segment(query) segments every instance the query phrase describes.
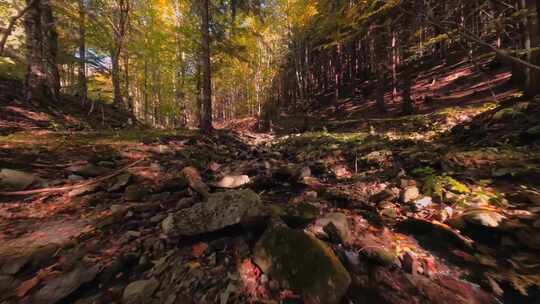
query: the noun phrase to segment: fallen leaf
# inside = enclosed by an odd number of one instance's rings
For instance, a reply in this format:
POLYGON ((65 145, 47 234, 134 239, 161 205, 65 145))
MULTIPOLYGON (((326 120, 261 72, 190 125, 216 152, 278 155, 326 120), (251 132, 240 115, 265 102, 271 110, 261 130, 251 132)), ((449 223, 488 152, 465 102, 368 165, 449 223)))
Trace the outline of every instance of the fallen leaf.
POLYGON ((197 258, 202 256, 206 251, 208 248, 208 244, 204 243, 205 242, 201 242, 196 244, 192 247, 192 255, 197 258))

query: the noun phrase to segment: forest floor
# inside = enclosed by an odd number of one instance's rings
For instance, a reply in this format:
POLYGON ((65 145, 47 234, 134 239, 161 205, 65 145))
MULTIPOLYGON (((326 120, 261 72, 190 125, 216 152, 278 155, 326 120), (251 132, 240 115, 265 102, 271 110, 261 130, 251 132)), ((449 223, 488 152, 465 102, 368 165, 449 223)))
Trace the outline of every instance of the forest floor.
POLYGON ((391 114, 387 119, 363 118, 362 127, 346 124, 327 130, 281 135, 252 133, 253 119, 240 120, 231 129, 204 135, 192 130, 160 131, 135 129, 96 131, 79 127, 81 123, 51 122, 51 117, 18 104, 2 105, 18 113, 17 120, 0 114, 0 255, 0 303, 247 303, 539 303, 540 297, 540 103, 510 92, 496 101, 459 104, 403 117, 391 114))

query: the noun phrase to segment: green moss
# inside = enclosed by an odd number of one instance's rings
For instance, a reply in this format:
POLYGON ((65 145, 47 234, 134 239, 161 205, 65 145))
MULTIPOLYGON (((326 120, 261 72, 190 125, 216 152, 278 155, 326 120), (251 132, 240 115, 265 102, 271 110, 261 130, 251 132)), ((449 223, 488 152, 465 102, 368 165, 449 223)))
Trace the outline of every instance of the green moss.
POLYGON ((255 261, 263 270, 294 291, 302 294, 307 302, 318 298, 318 303, 338 303, 346 292, 350 283, 350 276, 331 249, 325 244, 311 235, 305 233, 301 230, 296 230, 283 227, 276 228, 272 227, 267 230, 257 245, 255 251, 255 261))
POLYGON ((310 204, 306 203, 302 203, 298 206, 294 206, 286 205, 288 206, 272 205, 270 208, 272 216, 281 218, 284 222, 293 227, 305 225, 313 221, 319 216, 320 212, 318 208, 310 204))
POLYGON ((442 198, 443 191, 445 190, 460 194, 470 193, 471 191, 467 186, 463 184, 451 177, 443 175, 441 176, 434 175, 430 175, 424 179, 422 190, 423 193, 429 196, 440 198, 442 198))

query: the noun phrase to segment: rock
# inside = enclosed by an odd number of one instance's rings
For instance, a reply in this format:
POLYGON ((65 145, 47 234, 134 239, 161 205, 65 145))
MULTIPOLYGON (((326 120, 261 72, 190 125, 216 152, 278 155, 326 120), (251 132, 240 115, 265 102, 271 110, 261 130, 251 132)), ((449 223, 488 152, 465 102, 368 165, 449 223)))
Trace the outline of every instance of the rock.
POLYGON ((518 239, 521 243, 534 250, 540 250, 540 230, 538 229, 522 229, 518 231, 517 235, 518 239))
POLYGON ((530 203, 537 205, 540 205, 540 192, 529 190, 525 190, 521 192, 527 199, 530 203))
POLYGON ((294 227, 306 225, 316 219, 320 214, 320 210, 315 206, 305 202, 301 202, 298 206, 288 205, 272 205, 270 208, 271 215, 274 217, 279 217, 286 223, 290 226, 294 227))
POLYGON ((77 188, 68 192, 68 196, 71 197, 75 197, 82 196, 96 192, 100 189, 100 185, 98 184, 91 184, 93 185, 82 186, 84 187, 77 188))
POLYGON ((528 129, 525 131, 528 135, 535 136, 540 136, 540 125, 539 125, 532 127, 528 129))
POLYGON ((408 203, 418 198, 420 194, 419 189, 415 186, 408 186, 410 187, 406 187, 402 192, 400 198, 403 203, 408 203))
POLYGON ((174 223, 174 218, 172 214, 170 214, 161 222, 161 226, 163 233, 168 234, 170 234, 174 229, 175 228, 174 223))
POLYGON ((416 254, 409 250, 405 250, 405 251, 401 259, 402 261, 402 266, 405 271, 409 273, 415 275, 418 271, 419 263, 417 259, 416 254))
POLYGON ((417 200, 414 203, 414 205, 417 210, 421 210, 431 205, 432 203, 432 198, 430 197, 424 197, 424 198, 417 200))
POLYGON ((109 192, 115 192, 120 190, 127 186, 131 179, 132 179, 132 175, 128 173, 124 174, 123 174, 116 177, 114 184, 113 184, 106 190, 109 192))
POLYGON ((276 170, 272 175, 275 179, 283 181, 298 182, 302 182, 304 178, 308 178, 311 177, 311 169, 306 166, 300 166, 292 164, 288 164, 281 167, 276 170))
POLYGON ((181 171, 181 174, 184 178, 191 189, 192 189, 204 197, 208 197, 209 193, 209 188, 203 181, 201 176, 196 168, 190 166, 185 168, 181 171))
POLYGON ((127 212, 129 208, 128 207, 116 204, 115 205, 111 205, 110 209, 113 216, 117 216, 118 217, 122 216, 127 212))
POLYGON ((159 286, 159 282, 154 278, 147 280, 142 280, 133 282, 128 285, 124 290, 122 298, 124 304, 142 304, 151 302, 150 299, 159 286))
POLYGON ((18 283, 12 276, 8 275, 1 275, 0 273, 0 294, 1 292, 0 299, 1 299, 13 292, 18 284, 18 283))
POLYGON ((9 190, 18 191, 27 189, 31 185, 36 181, 36 177, 32 174, 21 171, 8 169, 2 169, 0 172, 0 187, 9 190))
POLYGON ((166 217, 166 215, 161 213, 159 214, 157 214, 151 217, 150 220, 151 223, 158 223, 165 219, 166 217))
POLYGON ((264 273, 277 280, 282 286, 302 295, 306 303, 339 303, 347 291, 351 281, 349 274, 331 249, 323 242, 311 235, 300 230, 296 230, 276 225, 267 229, 256 245, 254 251, 254 261, 264 273))
POLYGON ((77 175, 85 177, 96 177, 107 174, 109 171, 109 169, 97 166, 93 164, 87 164, 85 165, 81 165, 69 167, 67 170, 77 175))
POLYGON ((79 181, 85 180, 85 178, 81 176, 75 174, 72 174, 68 175, 67 179, 70 181, 76 182, 79 181))
POLYGON ((206 201, 193 205, 192 207, 180 210, 174 214, 172 220, 169 217, 165 219, 169 229, 163 229, 171 233, 183 236, 189 236, 216 231, 230 226, 239 224, 246 225, 257 224, 266 218, 269 214, 267 210, 263 205, 258 195, 250 189, 215 193, 209 195, 206 201), (171 220, 173 229, 170 228, 171 220))
POLYGON ((124 195, 124 199, 127 201, 139 201, 144 198, 148 192, 146 188, 144 186, 138 185, 130 185, 125 188, 124 195))
POLYGON ((95 266, 88 269, 81 265, 79 265, 72 270, 66 273, 61 274, 50 281, 47 281, 45 286, 35 293, 32 299, 32 303, 37 303, 50 304, 55 303, 65 298, 77 289, 83 284, 92 281, 96 276, 99 271, 99 267, 95 266))
POLYGON ((336 212, 328 214, 324 217, 320 219, 316 222, 315 226, 322 227, 322 230, 328 234, 332 239, 331 235, 333 232, 328 233, 327 229, 330 231, 335 230, 339 239, 337 240, 343 243, 347 242, 350 238, 350 231, 349 227, 348 220, 345 214, 336 212))
POLYGON ((465 221, 469 223, 492 228, 497 227, 505 217, 502 215, 494 211, 485 209, 477 209, 465 211, 462 215, 465 221))
POLYGON ((224 177, 218 182, 211 185, 216 188, 233 189, 238 188, 250 183, 250 179, 249 176, 245 175, 228 175, 224 177))
POLYGON ((392 191, 389 189, 385 189, 375 194, 370 197, 370 201, 377 203, 384 201, 390 201, 395 199, 396 198, 396 194, 392 191))
POLYGON ((348 179, 352 177, 353 175, 350 171, 346 166, 339 164, 335 164, 337 165, 333 165, 330 169, 331 171, 337 179, 348 179))
POLYGON ((164 182, 162 186, 160 191, 180 191, 185 190, 188 186, 186 179, 182 177, 177 177, 168 180, 164 182))

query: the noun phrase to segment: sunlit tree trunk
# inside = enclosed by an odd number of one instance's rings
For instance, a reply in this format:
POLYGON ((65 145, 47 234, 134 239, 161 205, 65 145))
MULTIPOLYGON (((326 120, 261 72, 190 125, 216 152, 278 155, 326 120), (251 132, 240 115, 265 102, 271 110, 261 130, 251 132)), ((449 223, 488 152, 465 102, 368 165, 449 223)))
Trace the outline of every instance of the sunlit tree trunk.
POLYGON ((81 100, 81 102, 85 103, 87 99, 87 89, 86 66, 86 11, 85 7, 84 0, 78 0, 79 18, 79 47, 78 51, 79 55, 78 66, 78 96, 81 100))
POLYGON ((200 57, 201 65, 202 94, 201 106, 202 104, 202 119, 200 123, 200 128, 204 131, 210 131, 213 129, 212 124, 212 98, 211 73, 210 50, 209 20, 209 0, 201 0, 201 10, 201 59, 200 57))

